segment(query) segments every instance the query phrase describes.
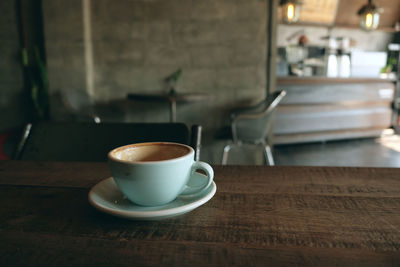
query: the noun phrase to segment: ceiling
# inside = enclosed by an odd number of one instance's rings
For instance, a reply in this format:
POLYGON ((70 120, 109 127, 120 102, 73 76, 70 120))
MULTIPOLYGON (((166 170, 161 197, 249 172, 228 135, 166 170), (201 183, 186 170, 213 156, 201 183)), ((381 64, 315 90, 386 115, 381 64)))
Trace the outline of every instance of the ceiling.
MULTIPOLYGON (((341 0, 338 7, 335 23, 336 26, 345 26, 350 27, 355 26, 359 27, 359 21, 357 16, 355 15, 362 5, 366 4, 368 0, 350 0, 352 1, 341 0)), ((372 2, 383 9, 383 13, 381 14, 379 28, 386 29, 393 28, 396 22, 400 20, 400 0, 375 0, 372 2)))
POLYGON ((334 21, 336 16, 336 12, 338 5, 340 1, 338 0, 304 0, 301 9, 300 21, 306 23, 310 23, 327 24, 331 25, 334 21))
MULTIPOLYGON (((303 5, 302 6, 300 18, 298 24, 328 25, 331 26, 346 27, 359 28, 359 20, 357 13, 360 8, 368 2, 367 0, 302 0, 303 5)), ((375 0, 372 2, 383 9, 383 13, 381 16, 379 29, 393 31, 393 28, 396 22, 400 20, 400 0, 375 0)))

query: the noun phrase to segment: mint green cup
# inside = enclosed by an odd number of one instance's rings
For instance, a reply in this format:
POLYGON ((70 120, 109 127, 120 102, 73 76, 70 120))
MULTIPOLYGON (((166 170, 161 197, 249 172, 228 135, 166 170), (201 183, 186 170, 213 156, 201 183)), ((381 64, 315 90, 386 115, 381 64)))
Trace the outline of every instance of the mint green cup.
POLYGON ((179 195, 187 197, 194 197, 212 184, 214 173, 212 167, 207 163, 199 161, 194 161, 194 150, 189 146, 177 143, 159 142, 153 142, 151 143, 140 143, 119 147, 113 150, 108 153, 109 167, 112 175, 118 187, 121 191, 128 199, 136 204, 144 206, 158 206, 166 204, 176 199, 179 195), (193 187, 189 186, 191 177, 197 170, 201 170, 205 173, 204 178, 204 183, 200 186, 193 187))

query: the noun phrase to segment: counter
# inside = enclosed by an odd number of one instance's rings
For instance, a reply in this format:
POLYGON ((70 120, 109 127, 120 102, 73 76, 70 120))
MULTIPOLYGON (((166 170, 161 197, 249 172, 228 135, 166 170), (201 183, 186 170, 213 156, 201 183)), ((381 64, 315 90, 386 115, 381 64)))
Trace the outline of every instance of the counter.
POLYGON ((333 78, 322 76, 305 77, 289 76, 279 77, 278 76, 277 81, 278 85, 288 85, 311 84, 343 84, 366 83, 385 83, 389 82, 393 83, 396 81, 395 79, 377 78, 352 77, 346 78, 333 78))
POLYGON ((341 139, 379 136, 383 130, 391 126, 392 122, 392 105, 395 94, 395 80, 375 78, 337 78, 315 77, 279 77, 277 81, 277 90, 286 90, 287 94, 277 110, 274 134, 274 140, 275 144, 295 143, 341 139))

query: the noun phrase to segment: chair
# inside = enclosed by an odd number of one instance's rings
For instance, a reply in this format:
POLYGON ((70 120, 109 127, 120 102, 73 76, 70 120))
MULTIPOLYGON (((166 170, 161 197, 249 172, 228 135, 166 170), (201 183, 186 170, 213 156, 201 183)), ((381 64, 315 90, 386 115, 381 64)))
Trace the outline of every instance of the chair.
POLYGON ((17 151, 16 159, 23 160, 56 161, 107 161, 107 153, 114 148, 120 146, 133 143, 159 141, 183 143, 184 144, 193 145, 196 152, 195 159, 199 159, 200 134, 196 133, 201 130, 201 126, 195 125, 191 129, 196 132, 191 135, 197 140, 190 140, 189 129, 185 124, 181 123, 104 123, 82 122, 41 122, 33 124, 28 124, 25 130, 17 151))
POLYGON ((262 145, 264 149, 264 154, 266 162, 270 165, 275 165, 268 138, 271 133, 273 124, 273 115, 276 108, 286 94, 286 91, 277 91, 268 96, 266 99, 254 106, 234 110, 231 114, 231 131, 233 143, 226 145, 223 152, 222 162, 223 166, 227 164, 229 152, 233 146, 240 146, 244 143, 262 145))

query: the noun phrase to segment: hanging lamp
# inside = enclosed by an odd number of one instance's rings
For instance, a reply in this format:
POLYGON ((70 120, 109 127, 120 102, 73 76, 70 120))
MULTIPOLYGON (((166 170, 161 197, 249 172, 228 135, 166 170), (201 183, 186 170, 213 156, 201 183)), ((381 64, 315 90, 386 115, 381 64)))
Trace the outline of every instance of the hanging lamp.
POLYGON ((383 9, 375 5, 372 0, 368 0, 368 3, 362 6, 357 13, 360 18, 360 24, 361 28, 367 31, 371 31, 377 29, 379 24, 380 15, 383 11, 383 9))
POLYGON ((285 23, 293 23, 298 21, 300 16, 301 1, 295 0, 281 0, 280 3, 281 8, 282 12, 282 18, 285 23))

